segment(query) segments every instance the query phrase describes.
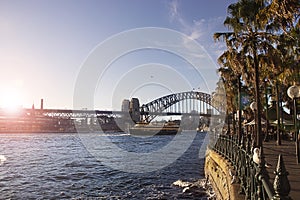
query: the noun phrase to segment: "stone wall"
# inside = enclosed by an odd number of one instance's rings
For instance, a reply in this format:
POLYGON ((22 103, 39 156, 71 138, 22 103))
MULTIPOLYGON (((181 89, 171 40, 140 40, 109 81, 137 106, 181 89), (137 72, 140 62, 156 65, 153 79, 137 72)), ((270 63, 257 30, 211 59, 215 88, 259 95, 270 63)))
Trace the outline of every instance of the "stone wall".
POLYGON ((224 200, 240 200, 244 199, 244 196, 240 195, 239 196, 238 190, 239 192, 239 184, 235 183, 231 183, 232 179, 232 176, 230 176, 230 170, 233 172, 231 164, 224 158, 214 151, 210 150, 207 150, 207 153, 205 161, 205 176, 209 178, 209 180, 217 196, 217 199, 224 200))

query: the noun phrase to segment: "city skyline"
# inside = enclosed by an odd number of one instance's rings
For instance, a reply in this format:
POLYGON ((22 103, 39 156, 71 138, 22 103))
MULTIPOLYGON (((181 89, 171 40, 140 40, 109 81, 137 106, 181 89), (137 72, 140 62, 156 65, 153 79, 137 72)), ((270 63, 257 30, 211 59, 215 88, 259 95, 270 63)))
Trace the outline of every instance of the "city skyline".
POLYGON ((212 92, 218 79, 216 72, 217 66, 216 61, 218 57, 225 48, 223 42, 213 42, 213 33, 219 31, 226 31, 223 22, 227 14, 227 6, 235 1, 224 1, 220 2, 210 1, 191 1, 187 3, 183 1, 129 1, 43 1, 0 1, 0 40, 1 44, 0 53, 0 90, 1 94, 0 107, 20 105, 27 108, 34 104, 39 107, 40 99, 44 99, 44 108, 73 108, 75 84, 85 62, 96 48, 103 42, 127 31, 150 27, 162 28, 176 31, 185 35, 190 39, 196 41, 203 49, 204 60, 199 65, 206 65, 201 73, 203 80, 199 79, 190 63, 183 59, 169 52, 155 49, 143 49, 129 53, 116 59, 110 66, 105 76, 99 81, 94 94, 94 109, 120 110, 123 98, 138 97, 142 103, 146 103, 161 96, 175 92, 194 89, 209 93, 212 92), (175 89, 168 85, 177 81, 173 79, 178 75, 189 82, 186 86, 178 85, 175 89), (129 86, 135 78, 145 80, 145 85, 129 86), (166 83, 160 84, 162 79, 166 79, 166 83), (113 93, 117 89, 122 92, 113 93), (118 84, 125 80, 125 84, 118 84), (128 88, 127 92, 124 88, 128 88))

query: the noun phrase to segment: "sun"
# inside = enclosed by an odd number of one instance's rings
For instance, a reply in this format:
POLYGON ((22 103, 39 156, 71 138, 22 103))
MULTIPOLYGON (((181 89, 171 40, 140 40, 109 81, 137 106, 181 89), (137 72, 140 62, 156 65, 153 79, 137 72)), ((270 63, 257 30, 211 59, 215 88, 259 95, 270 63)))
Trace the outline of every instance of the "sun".
POLYGON ((12 112, 16 111, 20 108, 22 104, 22 100, 20 90, 19 92, 17 88, 6 88, 1 90, 0 101, 0 107, 8 111, 12 112))

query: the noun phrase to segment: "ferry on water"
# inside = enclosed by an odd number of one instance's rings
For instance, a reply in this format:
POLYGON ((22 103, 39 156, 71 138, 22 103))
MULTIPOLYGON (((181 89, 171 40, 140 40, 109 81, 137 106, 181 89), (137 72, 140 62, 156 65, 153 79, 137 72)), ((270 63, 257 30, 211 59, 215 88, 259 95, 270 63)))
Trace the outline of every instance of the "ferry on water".
POLYGON ((145 136, 164 135, 174 135, 181 132, 182 131, 179 125, 173 122, 158 123, 154 123, 138 122, 136 125, 129 129, 129 131, 131 135, 141 136, 145 136))

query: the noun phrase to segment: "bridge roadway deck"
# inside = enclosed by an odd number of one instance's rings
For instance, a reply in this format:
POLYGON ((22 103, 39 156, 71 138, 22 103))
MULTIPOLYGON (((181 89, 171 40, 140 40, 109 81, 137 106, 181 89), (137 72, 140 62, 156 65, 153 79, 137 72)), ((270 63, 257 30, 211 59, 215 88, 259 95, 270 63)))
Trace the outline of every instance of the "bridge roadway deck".
POLYGON ((274 172, 276 168, 278 159, 278 154, 282 154, 286 169, 289 173, 288 179, 290 183, 291 189, 290 193, 290 197, 295 200, 300 199, 300 164, 297 165, 296 162, 295 143, 296 142, 283 140, 281 145, 280 146, 276 145, 276 141, 272 140, 268 142, 264 142, 263 146, 264 150, 265 160, 272 165, 271 167, 267 169, 269 173, 270 178, 270 182, 273 183, 274 179, 274 172))

